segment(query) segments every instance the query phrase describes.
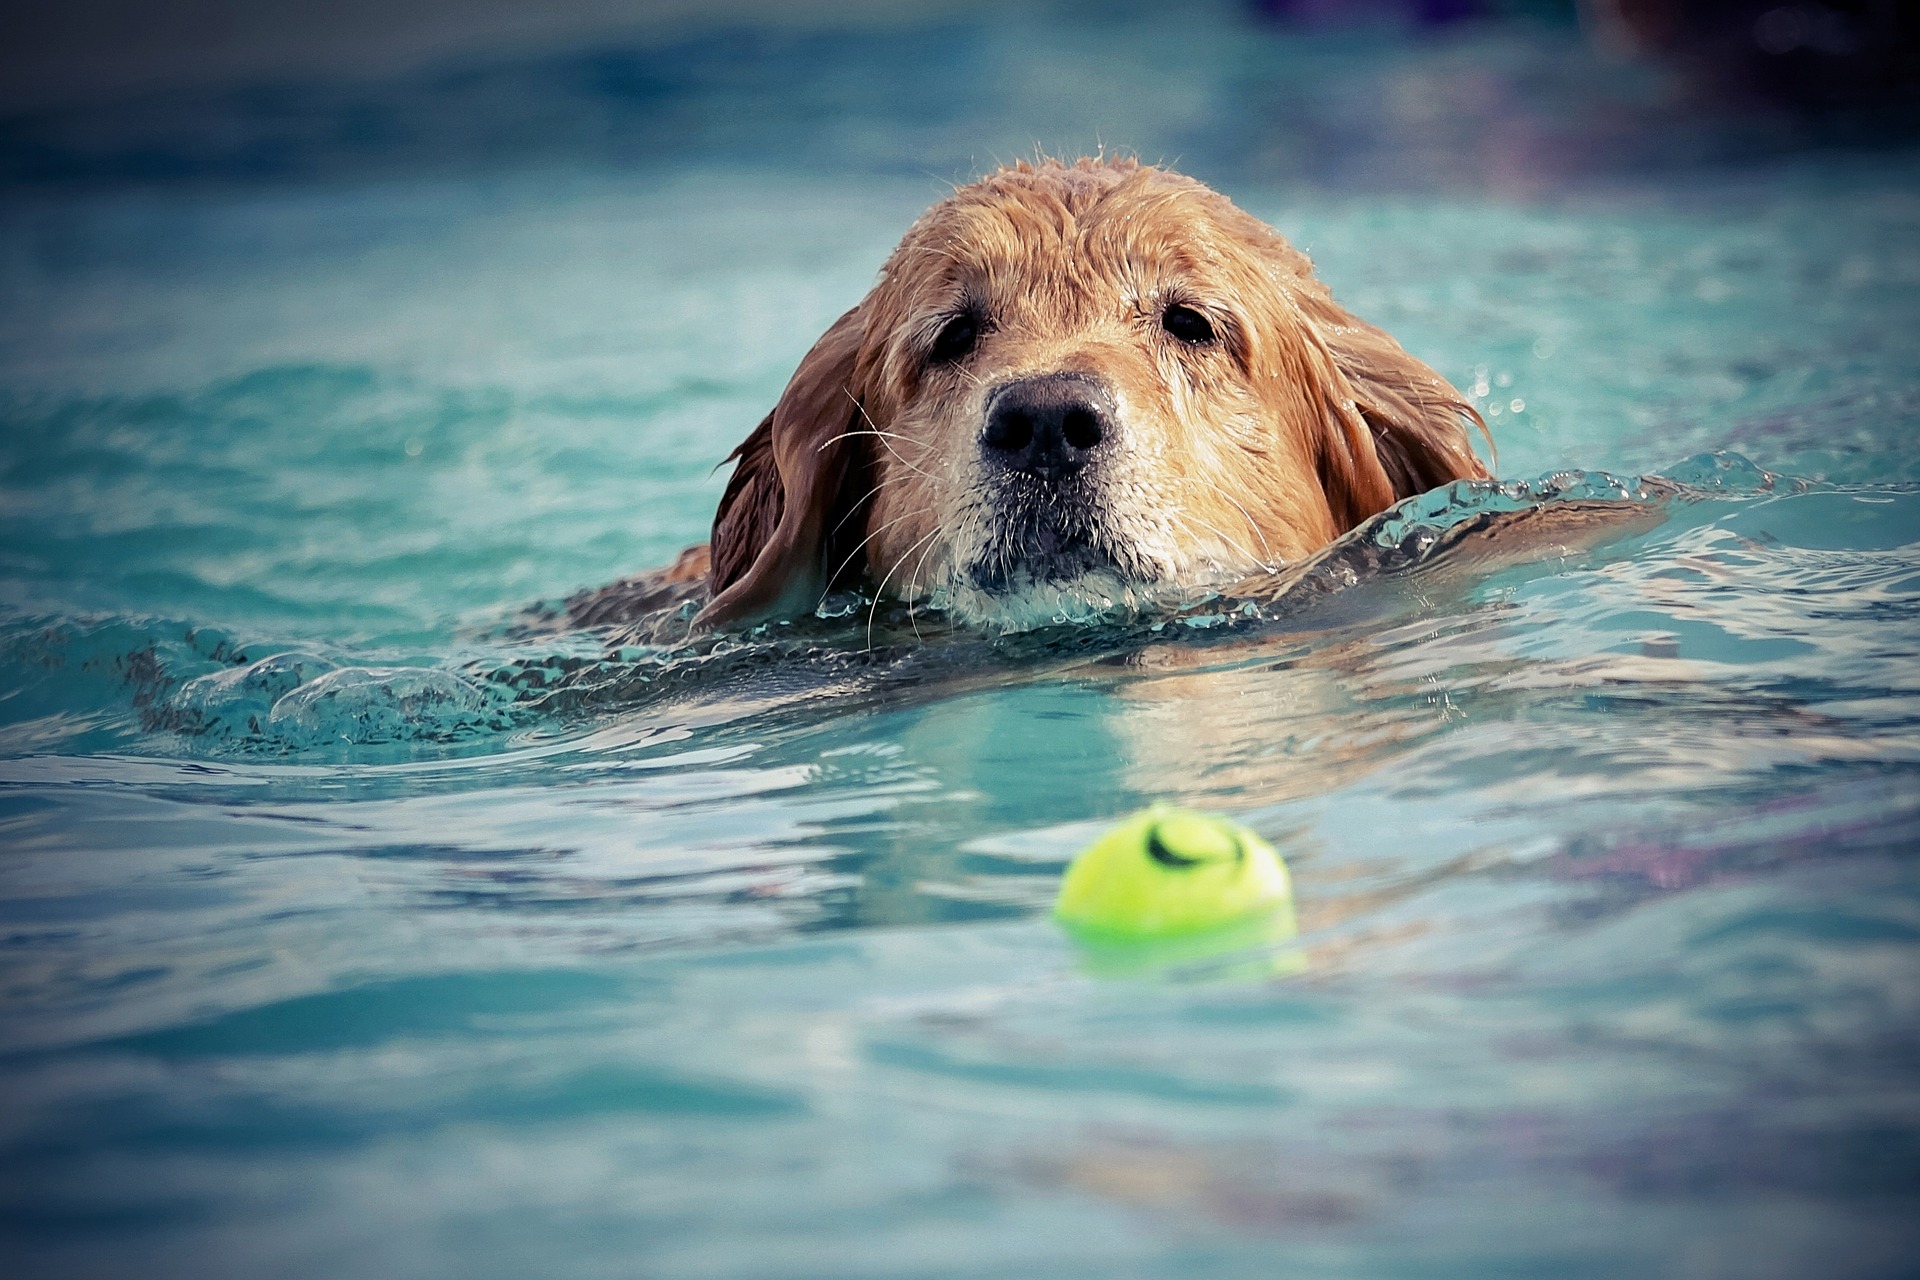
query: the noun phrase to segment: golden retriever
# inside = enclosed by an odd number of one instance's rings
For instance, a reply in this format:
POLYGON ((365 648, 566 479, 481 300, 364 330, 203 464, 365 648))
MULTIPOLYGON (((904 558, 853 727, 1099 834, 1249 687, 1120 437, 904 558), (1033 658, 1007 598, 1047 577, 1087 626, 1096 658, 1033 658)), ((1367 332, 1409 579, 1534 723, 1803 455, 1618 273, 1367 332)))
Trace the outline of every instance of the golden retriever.
MULTIPOLYGON (((624 584, 627 614, 640 587, 692 586, 704 572, 707 599, 695 622, 708 629, 810 614, 833 587, 852 586, 941 609, 960 622, 1012 626, 1142 604, 1296 563, 1399 499, 1458 479, 1485 477, 1467 430, 1486 426, 1463 396, 1381 330, 1347 313, 1284 237, 1196 180, 1124 158, 1014 164, 953 192, 910 227, 869 294, 828 329, 803 360, 774 409, 738 448, 705 556, 695 547, 665 574, 624 584)), ((575 623, 611 620, 614 598, 602 593, 570 608, 575 623)))

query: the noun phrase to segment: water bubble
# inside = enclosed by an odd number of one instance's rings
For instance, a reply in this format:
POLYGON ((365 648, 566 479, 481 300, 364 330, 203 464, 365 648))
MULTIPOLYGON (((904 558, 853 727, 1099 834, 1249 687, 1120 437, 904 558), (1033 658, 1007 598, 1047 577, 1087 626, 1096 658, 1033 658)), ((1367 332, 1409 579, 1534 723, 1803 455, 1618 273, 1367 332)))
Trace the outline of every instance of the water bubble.
POLYGON ((1666 473, 1667 477, 1691 488, 1721 491, 1758 493, 1772 491, 1779 477, 1759 467, 1738 453, 1720 451, 1700 454, 1689 458, 1666 473))
POLYGON ((333 670, 281 697, 272 707, 268 725, 277 735, 312 740, 363 743, 442 738, 487 727, 490 699, 481 688, 446 671, 433 668, 386 668, 356 667, 333 670))
POLYGON ((186 732, 213 735, 261 735, 276 703, 302 684, 337 669, 335 663, 311 653, 291 652, 269 656, 249 665, 222 670, 187 681, 169 700, 175 722, 186 732))

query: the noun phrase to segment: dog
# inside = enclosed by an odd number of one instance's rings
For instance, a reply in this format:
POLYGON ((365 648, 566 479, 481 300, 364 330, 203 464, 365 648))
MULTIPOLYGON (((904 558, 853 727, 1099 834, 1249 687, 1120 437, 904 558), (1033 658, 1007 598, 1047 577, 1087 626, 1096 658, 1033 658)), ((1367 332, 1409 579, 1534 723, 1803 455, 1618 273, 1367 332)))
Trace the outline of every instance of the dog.
POLYGON ((830 590, 851 587, 940 610, 959 623, 1013 628, 1172 598, 1298 563, 1405 496, 1489 474, 1472 447, 1470 429, 1492 441, 1472 404, 1382 330, 1349 314, 1283 236, 1195 179, 1130 159, 1019 162, 959 188, 912 224, 869 293, 812 346, 772 411, 727 459, 735 464, 705 547, 690 548, 673 567, 568 601, 568 620, 581 627, 625 619, 660 605, 696 600, 695 629, 735 628, 813 613, 830 590))

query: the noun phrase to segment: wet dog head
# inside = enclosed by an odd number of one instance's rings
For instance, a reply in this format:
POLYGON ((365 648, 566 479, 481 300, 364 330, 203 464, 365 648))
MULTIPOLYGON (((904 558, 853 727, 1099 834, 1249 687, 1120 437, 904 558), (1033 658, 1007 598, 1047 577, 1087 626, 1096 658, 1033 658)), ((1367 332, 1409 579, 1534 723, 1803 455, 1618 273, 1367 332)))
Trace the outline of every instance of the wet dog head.
POLYGON ((1448 384, 1384 334, 1340 309, 1302 256, 1276 233, 1197 181, 1130 161, 1021 164, 963 188, 921 217, 890 257, 874 290, 815 344, 773 412, 735 453, 739 463, 715 520, 709 625, 809 612, 831 584, 865 578, 881 593, 938 603, 965 620, 1017 624, 1222 581, 1306 556, 1401 497, 1484 471, 1466 440, 1475 412, 1448 384))

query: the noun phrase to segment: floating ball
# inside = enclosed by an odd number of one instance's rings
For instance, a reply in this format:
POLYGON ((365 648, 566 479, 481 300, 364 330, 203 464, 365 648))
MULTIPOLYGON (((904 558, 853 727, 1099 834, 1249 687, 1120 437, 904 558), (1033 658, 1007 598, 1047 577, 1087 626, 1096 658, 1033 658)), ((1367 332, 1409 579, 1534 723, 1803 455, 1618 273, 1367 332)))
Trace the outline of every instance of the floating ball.
POLYGON ((1250 829, 1228 819, 1157 803, 1123 821, 1077 855, 1065 874, 1053 915, 1074 934, 1091 941, 1118 942, 1186 937, 1274 915, 1285 908, 1291 925, 1291 883, 1287 868, 1272 846, 1250 829))

